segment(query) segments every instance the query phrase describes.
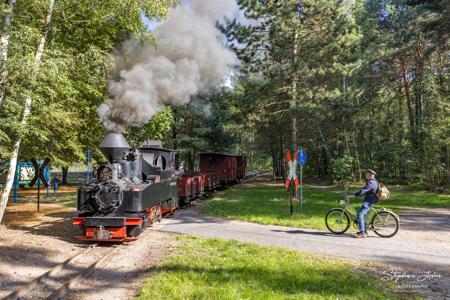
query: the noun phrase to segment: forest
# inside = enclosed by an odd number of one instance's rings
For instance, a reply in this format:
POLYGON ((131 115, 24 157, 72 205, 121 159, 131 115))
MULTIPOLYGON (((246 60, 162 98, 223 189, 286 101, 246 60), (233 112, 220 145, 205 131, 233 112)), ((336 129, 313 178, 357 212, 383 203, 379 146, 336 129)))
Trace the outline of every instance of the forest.
MULTIPOLYGON (((373 168, 385 180, 420 186, 444 186, 450 183, 450 2, 443 0, 311 0, 289 1, 237 0, 241 17, 217 23, 224 44, 235 52, 239 61, 227 77, 217 84, 217 88, 194 96, 187 105, 169 105, 145 124, 126 128, 125 135, 133 146, 140 146, 144 140, 162 140, 164 146, 178 151, 186 172, 195 171, 198 154, 205 151, 221 151, 246 154, 251 169, 272 169, 275 177, 284 177, 286 172, 285 151, 301 148, 307 150, 308 160, 305 171, 308 176, 337 182, 361 180, 362 170, 373 168)), ((48 157, 65 171, 74 163, 85 161, 84 151, 93 148, 96 163, 105 159, 96 147, 106 132, 97 114, 97 108, 109 95, 108 85, 114 62, 112 58, 130 38, 142 44, 156 44, 149 20, 164 21, 177 1, 169 0, 100 0, 96 1, 48 0, 9 0, 2 3, 0 79, 0 161, 14 165, 17 161, 48 157)))

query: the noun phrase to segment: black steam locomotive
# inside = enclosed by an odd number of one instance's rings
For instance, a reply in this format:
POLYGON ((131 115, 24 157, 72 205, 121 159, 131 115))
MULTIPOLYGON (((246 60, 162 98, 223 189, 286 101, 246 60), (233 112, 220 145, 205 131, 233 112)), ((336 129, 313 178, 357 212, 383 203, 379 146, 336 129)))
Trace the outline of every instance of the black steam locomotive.
POLYGON ((78 216, 73 219, 73 223, 79 227, 83 233, 77 239, 91 241, 101 241, 124 242, 136 240, 137 236, 148 226, 161 220, 162 215, 173 212, 180 204, 186 204, 202 195, 208 194, 221 187, 237 182, 244 177, 246 170, 246 160, 244 156, 220 153, 204 153, 200 155, 200 172, 188 174, 179 174, 175 167, 176 161, 176 151, 149 146, 142 147, 138 149, 132 149, 121 133, 108 133, 99 147, 108 159, 109 163, 99 168, 97 183, 81 186, 78 191, 78 216))
POLYGON ((175 174, 175 151, 160 148, 144 147, 137 149, 132 149, 121 133, 108 133, 99 147, 110 163, 98 169, 98 183, 86 185, 79 188, 78 193, 78 205, 79 216, 73 219, 73 224, 81 226, 82 235, 77 238, 83 240, 91 240, 130 241, 135 240, 144 228, 161 220, 162 212, 174 210, 178 204, 178 193, 177 178, 175 174))

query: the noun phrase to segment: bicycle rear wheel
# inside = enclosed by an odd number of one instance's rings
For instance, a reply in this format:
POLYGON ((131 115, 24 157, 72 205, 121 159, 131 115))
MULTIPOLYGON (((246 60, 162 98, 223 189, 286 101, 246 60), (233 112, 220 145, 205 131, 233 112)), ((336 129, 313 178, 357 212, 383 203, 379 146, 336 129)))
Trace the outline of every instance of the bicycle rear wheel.
POLYGON ((329 211, 326 216, 325 219, 326 226, 330 232, 337 234, 342 234, 346 232, 350 226, 350 219, 346 212, 343 209, 339 208, 334 208, 329 211))
POLYGON ((374 231, 377 235, 381 237, 388 238, 392 237, 398 233, 399 227, 399 221, 395 215, 391 212, 387 211, 382 211, 376 213, 373 218, 371 223, 374 231))

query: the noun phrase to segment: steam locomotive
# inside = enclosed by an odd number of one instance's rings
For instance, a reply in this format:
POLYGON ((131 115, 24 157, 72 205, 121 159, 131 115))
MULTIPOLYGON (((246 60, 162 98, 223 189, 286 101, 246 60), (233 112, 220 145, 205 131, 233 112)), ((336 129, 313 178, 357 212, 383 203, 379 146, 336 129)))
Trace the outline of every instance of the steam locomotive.
POLYGON ((244 156, 218 153, 200 153, 200 172, 189 174, 180 174, 176 168, 176 151, 161 148, 153 146, 146 146, 136 149, 132 149, 121 133, 108 133, 99 147, 102 152, 108 159, 109 163, 99 168, 97 182, 81 186, 78 190, 77 201, 78 216, 73 218, 72 223, 81 229, 81 236, 76 237, 81 240, 94 241, 129 242, 137 239, 144 229, 161 220, 163 215, 170 213, 202 195, 212 192, 218 188, 240 180, 246 173, 246 160, 244 156))

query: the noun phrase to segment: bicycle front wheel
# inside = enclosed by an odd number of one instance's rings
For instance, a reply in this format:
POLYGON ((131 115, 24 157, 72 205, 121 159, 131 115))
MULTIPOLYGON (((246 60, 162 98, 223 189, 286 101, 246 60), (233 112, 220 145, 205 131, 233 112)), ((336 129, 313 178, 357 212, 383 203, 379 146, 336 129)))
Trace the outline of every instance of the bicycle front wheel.
POLYGON ((350 226, 350 219, 346 212, 343 209, 339 208, 334 208, 329 211, 326 216, 325 219, 326 226, 330 232, 337 234, 342 234, 346 232, 350 226))
POLYGON ((392 237, 398 233, 399 227, 399 221, 395 215, 391 212, 387 211, 382 211, 375 214, 373 218, 371 223, 374 231, 377 235, 381 237, 388 238, 392 237))

